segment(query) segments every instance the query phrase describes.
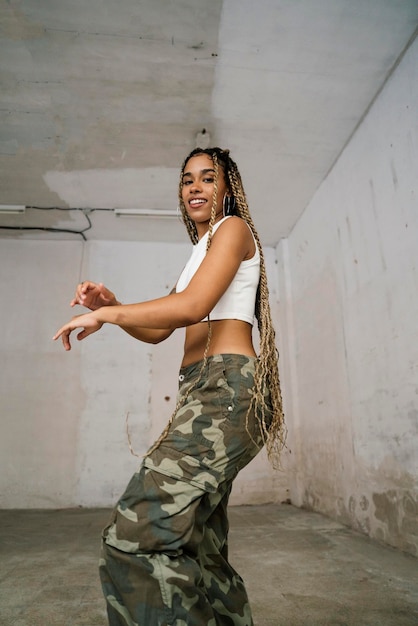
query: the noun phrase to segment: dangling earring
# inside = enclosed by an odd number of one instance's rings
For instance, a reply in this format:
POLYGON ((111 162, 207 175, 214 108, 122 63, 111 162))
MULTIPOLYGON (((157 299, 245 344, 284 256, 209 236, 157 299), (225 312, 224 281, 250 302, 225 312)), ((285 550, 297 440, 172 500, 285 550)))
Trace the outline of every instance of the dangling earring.
POLYGON ((181 205, 177 205, 176 211, 176 215, 179 221, 183 224, 184 224, 184 221, 182 213, 180 206, 181 205))
POLYGON ((234 196, 233 195, 229 196, 225 193, 223 200, 223 213, 224 217, 231 216, 229 215, 234 215, 235 211, 236 201, 234 196))

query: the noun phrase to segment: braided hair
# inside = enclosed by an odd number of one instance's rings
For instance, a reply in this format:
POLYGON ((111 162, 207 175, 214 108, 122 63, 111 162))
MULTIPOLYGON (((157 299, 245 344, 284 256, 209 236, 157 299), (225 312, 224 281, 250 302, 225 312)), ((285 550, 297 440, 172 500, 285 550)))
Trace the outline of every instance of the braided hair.
MULTIPOLYGON (((286 432, 282 403, 278 365, 278 353, 275 342, 275 331, 272 323, 264 255, 262 249, 259 237, 250 214, 246 197, 238 167, 230 156, 229 151, 215 147, 206 149, 196 148, 186 157, 182 165, 179 186, 179 205, 183 220, 192 243, 197 244, 199 240, 195 223, 188 215, 182 198, 183 174, 187 163, 192 157, 204 154, 212 158, 214 170, 214 181, 213 202, 209 224, 207 250, 210 246, 216 217, 216 204, 219 166, 222 168, 228 190, 232 193, 235 199, 234 213, 247 223, 257 244, 260 256, 260 278, 256 296, 255 316, 257 320, 260 339, 260 353, 256 363, 252 400, 247 415, 247 426, 250 412, 254 410, 258 420, 263 441, 270 459, 275 465, 279 459, 279 454, 285 444, 286 432), (266 399, 269 395, 271 406, 267 405, 266 399)), ((177 411, 199 380, 205 368, 211 339, 211 331, 210 316, 208 316, 208 337, 199 377, 193 386, 188 389, 186 397, 180 398, 170 420, 160 437, 147 453, 148 455, 157 448, 166 435, 177 411)))

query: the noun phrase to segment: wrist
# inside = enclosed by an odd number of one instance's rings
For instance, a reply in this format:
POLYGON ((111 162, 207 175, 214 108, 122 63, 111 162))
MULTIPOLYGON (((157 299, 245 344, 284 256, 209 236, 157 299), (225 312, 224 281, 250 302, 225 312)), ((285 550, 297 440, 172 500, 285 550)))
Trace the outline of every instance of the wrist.
POLYGON ((97 321, 102 324, 108 322, 107 316, 106 313, 111 307, 105 305, 105 306, 100 307, 93 311, 93 315, 96 320, 97 321))
POLYGON ((108 306, 103 306, 97 309, 94 313, 96 320, 102 324, 106 323, 115 324, 119 325, 120 309, 117 307, 122 306, 119 302, 112 306, 106 305, 108 306))

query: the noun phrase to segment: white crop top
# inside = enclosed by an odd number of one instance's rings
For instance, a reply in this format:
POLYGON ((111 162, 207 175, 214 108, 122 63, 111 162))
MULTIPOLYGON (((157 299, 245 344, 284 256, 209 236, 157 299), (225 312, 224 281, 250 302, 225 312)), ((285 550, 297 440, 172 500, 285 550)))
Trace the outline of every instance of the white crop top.
MULTIPOLYGON (((230 285, 210 313, 210 320, 231 319, 241 320, 253 324, 254 320, 256 295, 260 276, 260 257, 258 248, 255 241, 255 255, 250 259, 242 261, 230 285)), ((207 232, 193 247, 193 251, 177 282, 176 291, 178 293, 185 290, 205 257, 208 234, 207 232)), ((213 234, 223 222, 231 216, 227 216, 215 224, 213 228, 213 234)))

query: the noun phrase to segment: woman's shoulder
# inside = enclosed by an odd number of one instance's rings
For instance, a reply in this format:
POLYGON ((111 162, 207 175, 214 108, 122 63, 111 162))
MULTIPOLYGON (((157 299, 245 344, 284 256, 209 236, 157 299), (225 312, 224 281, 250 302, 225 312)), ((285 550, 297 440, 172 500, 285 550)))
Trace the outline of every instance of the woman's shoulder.
POLYGON ((241 217, 236 215, 224 217, 215 225, 216 229, 216 233, 223 232, 241 232, 244 234, 250 234, 251 230, 249 226, 245 220, 241 217))
POLYGON ((230 216, 218 222, 216 231, 213 235, 213 242, 217 242, 221 245, 227 245, 230 249, 233 241, 234 243, 233 247, 241 251, 244 255, 244 260, 253 258, 258 252, 258 248, 252 231, 249 225, 244 219, 239 216, 230 216))

